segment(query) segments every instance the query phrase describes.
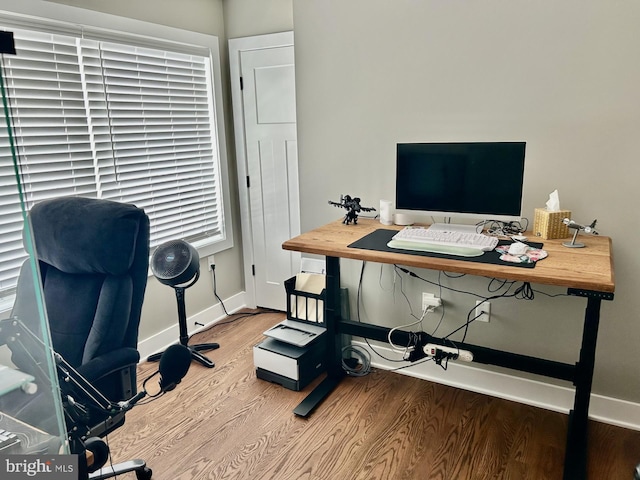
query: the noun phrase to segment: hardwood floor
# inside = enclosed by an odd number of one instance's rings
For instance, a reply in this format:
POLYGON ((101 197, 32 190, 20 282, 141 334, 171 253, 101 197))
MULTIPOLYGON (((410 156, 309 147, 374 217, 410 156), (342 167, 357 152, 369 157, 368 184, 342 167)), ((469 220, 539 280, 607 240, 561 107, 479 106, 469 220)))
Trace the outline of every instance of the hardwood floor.
MULTIPOLYGON (((211 370, 193 362, 186 377, 175 390, 148 404, 138 406, 128 413, 126 425, 110 435, 109 442, 114 462, 143 457, 153 471, 154 480, 198 479, 297 480, 303 479, 336 480, 412 479, 445 480, 482 479, 561 479, 567 421, 565 415, 428 382, 403 375, 374 369, 367 377, 347 377, 308 419, 299 418, 291 412, 312 387, 297 393, 256 378, 251 348, 263 338, 262 332, 282 319, 283 314, 269 313, 245 318, 230 324, 217 326, 194 337, 192 343, 217 341, 222 348, 207 354, 217 365, 211 370)), ((640 460, 640 433, 591 421, 589 447, 589 480, 632 480, 634 467, 640 460)), ((142 363, 139 367, 139 382, 154 372, 158 364, 142 363)), ((135 478, 133 472, 118 478, 135 478)))

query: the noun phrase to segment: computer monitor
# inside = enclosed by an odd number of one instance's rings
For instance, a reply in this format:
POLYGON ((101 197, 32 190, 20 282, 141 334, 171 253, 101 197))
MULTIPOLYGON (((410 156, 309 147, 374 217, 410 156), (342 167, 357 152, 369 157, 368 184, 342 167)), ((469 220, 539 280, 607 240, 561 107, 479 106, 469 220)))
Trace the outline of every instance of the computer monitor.
POLYGON ((432 216, 471 218, 487 220, 518 221, 521 217, 526 142, 464 142, 460 143, 397 143, 396 176, 396 210, 420 211, 432 216))

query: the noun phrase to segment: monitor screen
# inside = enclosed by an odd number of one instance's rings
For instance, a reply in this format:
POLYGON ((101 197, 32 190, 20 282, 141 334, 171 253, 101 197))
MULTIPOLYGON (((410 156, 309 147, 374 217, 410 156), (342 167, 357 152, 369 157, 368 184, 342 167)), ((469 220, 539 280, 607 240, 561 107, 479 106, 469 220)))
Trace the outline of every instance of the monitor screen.
POLYGON ((525 142, 475 142, 471 143, 397 143, 396 186, 396 208, 402 210, 420 210, 432 215, 474 217, 486 220, 520 220, 523 188, 525 149, 525 142))

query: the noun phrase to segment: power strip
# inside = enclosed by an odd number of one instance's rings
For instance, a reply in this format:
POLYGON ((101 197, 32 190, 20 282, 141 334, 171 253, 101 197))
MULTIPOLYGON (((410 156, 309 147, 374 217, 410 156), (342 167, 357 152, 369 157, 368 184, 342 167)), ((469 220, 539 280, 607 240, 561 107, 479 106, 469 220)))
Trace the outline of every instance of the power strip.
POLYGON ((424 346, 423 351, 427 356, 436 357, 438 352, 439 351, 447 354, 451 354, 457 357, 449 357, 453 359, 458 359, 462 361, 471 362, 473 361, 473 356, 472 352, 465 350, 461 350, 457 348, 453 347, 440 346, 435 344, 429 343, 424 346))

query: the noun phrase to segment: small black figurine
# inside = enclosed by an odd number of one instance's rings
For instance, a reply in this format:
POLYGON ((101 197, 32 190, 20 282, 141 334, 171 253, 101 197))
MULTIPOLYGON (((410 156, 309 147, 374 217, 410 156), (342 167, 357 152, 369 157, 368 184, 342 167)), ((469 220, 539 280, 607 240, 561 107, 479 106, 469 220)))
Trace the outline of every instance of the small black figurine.
POLYGON ((338 207, 348 209, 342 224, 349 225, 352 221, 354 225, 357 224, 358 213, 361 211, 366 212, 376 211, 376 208, 365 207, 361 207, 360 202, 361 198, 357 197, 352 198, 350 195, 341 195, 339 204, 338 202, 329 201, 328 204, 338 207))

